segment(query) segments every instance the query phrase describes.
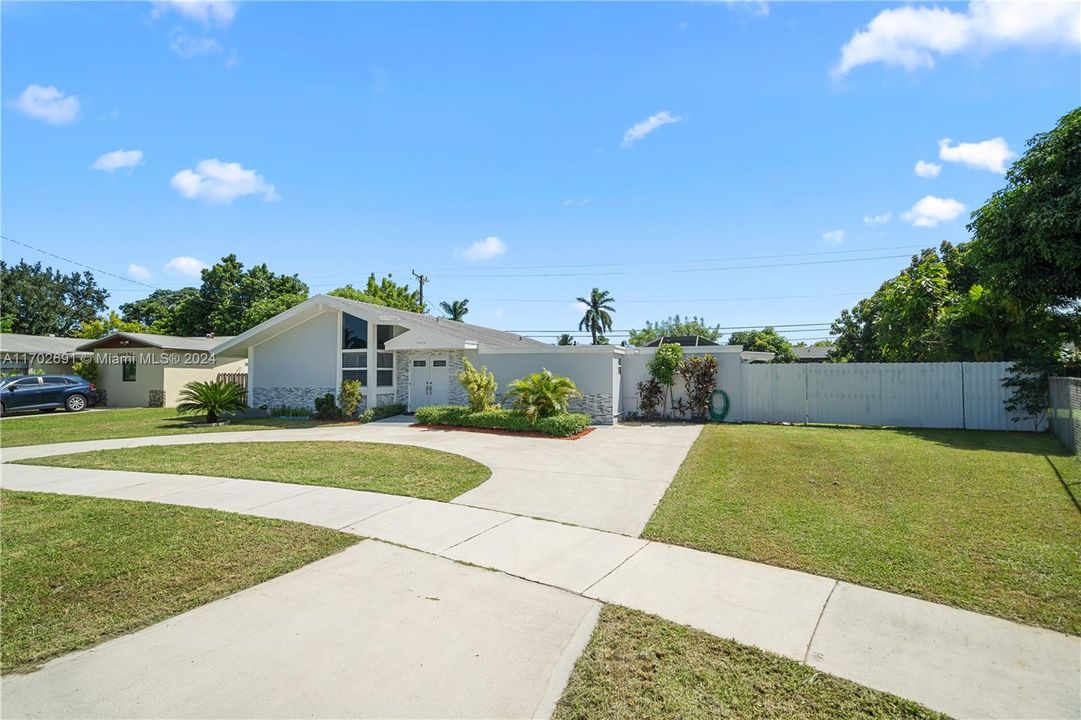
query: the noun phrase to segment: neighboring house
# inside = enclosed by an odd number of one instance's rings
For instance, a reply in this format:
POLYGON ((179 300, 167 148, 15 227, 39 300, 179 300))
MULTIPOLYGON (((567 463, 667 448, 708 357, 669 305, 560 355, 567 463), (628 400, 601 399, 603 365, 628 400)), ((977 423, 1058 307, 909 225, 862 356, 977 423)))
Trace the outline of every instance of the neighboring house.
POLYGON ((193 380, 210 381, 217 379, 219 373, 243 373, 247 365, 246 360, 216 358, 212 352, 213 347, 230 338, 216 337, 182 337, 150 334, 118 332, 95 340, 81 342, 77 350, 93 354, 99 365, 98 386, 106 391, 108 405, 115 407, 174 407, 185 384, 193 380))
POLYGON ((657 347, 662 344, 677 344, 685 347, 718 346, 717 342, 708 339, 701 336, 693 335, 682 335, 680 336, 663 336, 644 345, 643 347, 657 347))
POLYGON ((792 348, 798 363, 818 363, 827 362, 829 353, 834 349, 831 344, 826 346, 801 346, 792 348))
MULTIPOLYGON (((255 407, 297 406, 311 408, 317 396, 337 393, 343 380, 359 380, 362 384, 362 407, 400 403, 410 411, 429 404, 466 404, 467 395, 456 379, 467 357, 476 367, 485 366, 495 375, 501 394, 512 380, 545 369, 572 379, 583 396, 572 401, 571 410, 588 413, 596 424, 612 424, 622 413, 626 397, 632 397, 647 358, 656 348, 633 349, 614 346, 554 346, 515 334, 460 322, 320 294, 231 339, 220 339, 213 351, 219 360, 247 360, 249 404, 255 407), (629 377, 624 371, 626 361, 631 370, 629 377)), ((723 356, 723 377, 738 376, 740 362, 769 353, 742 353, 739 346, 703 346, 699 351, 723 356)))
POLYGON ((55 374, 68 375, 72 374, 72 364, 81 357, 88 355, 77 351, 78 346, 84 343, 84 339, 52 336, 39 336, 9 333, 2 333, 0 337, 0 370, 4 375, 17 374, 55 374))

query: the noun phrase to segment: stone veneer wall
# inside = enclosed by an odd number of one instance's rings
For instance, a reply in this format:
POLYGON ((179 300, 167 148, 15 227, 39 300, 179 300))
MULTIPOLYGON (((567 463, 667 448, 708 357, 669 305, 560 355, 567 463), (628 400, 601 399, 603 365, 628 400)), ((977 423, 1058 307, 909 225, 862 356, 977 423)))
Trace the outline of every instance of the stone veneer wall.
POLYGON ((264 405, 269 409, 275 407, 284 405, 314 409, 314 399, 329 393, 337 395, 336 389, 332 387, 254 387, 253 392, 254 405, 258 407, 264 405))
POLYGON ((155 408, 161 408, 165 406, 165 390, 151 389, 149 392, 148 407, 155 408))
POLYGON ((614 424, 613 407, 613 398, 611 394, 597 393, 595 394, 584 394, 583 397, 570 399, 569 406, 569 411, 584 413, 590 416, 594 423, 600 425, 609 425, 614 424))
MULTIPOLYGON (((452 405, 466 405, 468 401, 467 394, 457 380, 457 376, 463 368, 464 351, 459 350, 437 351, 448 355, 448 403, 452 405)), ((408 405, 409 399, 409 373, 412 361, 415 357, 422 356, 427 357, 431 351, 396 351, 396 358, 396 402, 408 405)))

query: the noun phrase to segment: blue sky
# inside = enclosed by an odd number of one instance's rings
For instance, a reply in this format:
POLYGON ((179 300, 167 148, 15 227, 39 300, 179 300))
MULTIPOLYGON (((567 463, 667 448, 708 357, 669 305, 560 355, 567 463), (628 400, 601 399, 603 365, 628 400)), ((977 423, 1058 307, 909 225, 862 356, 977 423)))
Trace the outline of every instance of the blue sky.
MULTIPOLYGON (((4 3, 2 10, 2 203, 3 235, 156 287, 198 284, 185 274, 232 251, 248 264, 267 262, 274 271, 299 274, 316 293, 387 271, 403 281, 414 268, 430 277, 425 295, 435 300, 469 297, 471 322, 524 331, 574 330, 581 314, 573 299, 597 285, 615 296, 617 331, 680 312, 727 326, 827 323, 906 264, 908 254, 944 240, 964 241, 967 214, 1004 183, 1003 169, 1031 137, 1081 102, 1079 5, 793 3, 407 4, 245 2, 241 3, 4 3)), ((113 306, 149 293, 145 286, 99 275, 113 306)), ((78 268, 5 241, 2 256, 78 268)), ((791 330, 792 339, 824 337, 822 329, 791 330)))

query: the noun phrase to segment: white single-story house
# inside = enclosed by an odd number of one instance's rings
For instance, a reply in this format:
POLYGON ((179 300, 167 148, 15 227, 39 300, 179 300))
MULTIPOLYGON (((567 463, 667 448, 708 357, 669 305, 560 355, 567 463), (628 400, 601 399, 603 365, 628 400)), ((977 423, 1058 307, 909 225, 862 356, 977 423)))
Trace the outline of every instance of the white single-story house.
MULTIPOLYGON (((468 397, 455 378, 467 357, 475 367, 486 366, 496 378, 501 394, 510 381, 544 369, 572 378, 583 396, 573 401, 571 409, 588 413, 597 424, 610 424, 637 407, 635 387, 646 376, 645 363, 656 348, 626 348, 614 346, 554 346, 508 332, 326 295, 318 295, 232 338, 222 339, 211 349, 220 361, 247 360, 248 400, 253 407, 293 406, 311 408, 316 398, 328 393, 336 394, 343 380, 361 380, 363 407, 400 403, 410 411, 431 404, 465 404, 468 397)), ((719 359, 719 380, 738 375, 740 363, 748 359, 739 346, 708 346, 684 349, 712 353, 719 359)))
POLYGON ((139 333, 118 332, 90 341, 80 341, 77 351, 92 355, 99 364, 98 386, 105 391, 108 405, 115 407, 176 407, 183 386, 192 380, 213 381, 221 374, 237 375, 246 372, 247 359, 217 358, 212 353, 213 347, 230 338, 208 336, 204 337, 184 337, 139 333))
POLYGON ((77 348, 84 343, 85 339, 53 336, 38 336, 3 332, 0 336, 0 370, 5 374, 48 374, 71 375, 73 362, 89 354, 77 352, 77 348))

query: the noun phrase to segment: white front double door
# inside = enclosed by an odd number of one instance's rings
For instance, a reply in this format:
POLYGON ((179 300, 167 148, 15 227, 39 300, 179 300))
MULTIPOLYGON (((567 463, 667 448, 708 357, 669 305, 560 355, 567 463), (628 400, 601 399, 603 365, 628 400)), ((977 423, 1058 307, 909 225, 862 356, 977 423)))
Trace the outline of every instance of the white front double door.
POLYGON ((444 354, 433 353, 424 355, 413 355, 410 361, 409 372, 409 410, 414 411, 421 406, 445 404, 448 402, 449 377, 448 356, 444 354))

